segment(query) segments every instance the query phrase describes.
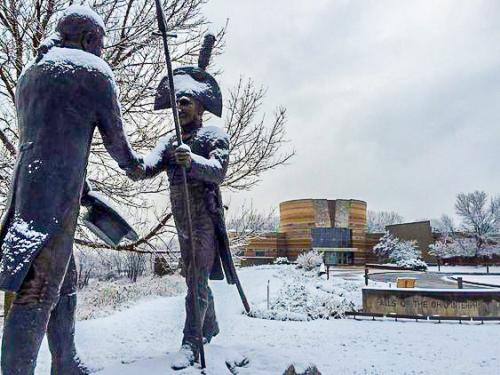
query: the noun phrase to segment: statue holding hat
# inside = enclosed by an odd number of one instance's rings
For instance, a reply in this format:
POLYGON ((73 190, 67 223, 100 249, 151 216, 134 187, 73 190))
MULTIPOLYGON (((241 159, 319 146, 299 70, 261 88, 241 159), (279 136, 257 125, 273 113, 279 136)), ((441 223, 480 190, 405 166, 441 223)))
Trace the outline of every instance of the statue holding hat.
MULTIPOLYGON (((10 375, 20 374, 27 375, 34 373, 38 352, 43 338, 46 332, 52 357, 52 375, 74 375, 89 374, 88 369, 78 360, 74 340, 77 274, 72 249, 79 210, 81 204, 87 165, 93 133, 98 129, 107 150, 120 167, 131 175, 140 174, 142 164, 129 145, 123 128, 115 81, 111 69, 101 58, 105 28, 103 19, 88 7, 75 5, 66 9, 57 23, 56 33, 43 42, 36 57, 23 71, 16 90, 16 106, 20 136, 17 160, 6 210, 0 229, 0 290, 17 293, 4 324, 1 365, 2 373, 10 375)), ((93 202, 97 199, 92 195, 84 197, 83 203, 93 202)))

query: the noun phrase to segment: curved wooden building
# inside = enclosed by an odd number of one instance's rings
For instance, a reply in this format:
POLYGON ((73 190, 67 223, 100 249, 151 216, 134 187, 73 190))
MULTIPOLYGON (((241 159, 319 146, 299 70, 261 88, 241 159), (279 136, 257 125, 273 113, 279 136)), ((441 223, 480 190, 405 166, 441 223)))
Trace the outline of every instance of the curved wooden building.
POLYGON ((299 199, 280 203, 280 222, 279 233, 250 241, 246 253, 250 257, 259 255, 271 258, 279 254, 293 260, 301 253, 313 249, 325 252, 330 252, 339 264, 361 264, 365 261, 367 216, 367 205, 365 201, 339 199, 335 200, 319 199, 299 199), (271 238, 276 241, 276 245, 270 243, 271 238))

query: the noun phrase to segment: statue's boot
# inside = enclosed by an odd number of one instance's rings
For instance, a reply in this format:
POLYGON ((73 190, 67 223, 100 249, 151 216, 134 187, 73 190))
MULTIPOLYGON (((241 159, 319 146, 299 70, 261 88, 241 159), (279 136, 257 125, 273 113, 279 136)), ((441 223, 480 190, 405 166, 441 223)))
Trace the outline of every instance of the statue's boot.
POLYGON ((191 366, 198 360, 199 355, 199 351, 195 344, 187 343, 189 342, 184 342, 179 351, 175 353, 171 361, 171 368, 175 370, 181 370, 191 366))
POLYGON ((46 305, 38 304, 20 305, 22 304, 13 304, 4 325, 4 331, 2 341, 2 356, 1 363, 2 373, 6 375, 33 375, 35 370, 37 357, 45 332, 50 310, 46 305))
POLYGON ((52 312, 47 329, 47 335, 49 347, 52 357, 51 375, 87 375, 91 372, 83 365, 78 357, 74 339, 75 331, 76 294, 73 294, 61 296, 58 303, 52 312))

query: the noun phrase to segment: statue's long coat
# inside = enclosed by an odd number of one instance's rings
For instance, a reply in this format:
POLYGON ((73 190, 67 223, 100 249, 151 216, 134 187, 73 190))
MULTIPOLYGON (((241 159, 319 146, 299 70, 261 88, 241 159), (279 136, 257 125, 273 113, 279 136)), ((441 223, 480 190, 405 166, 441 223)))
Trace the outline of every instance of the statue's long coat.
POLYGON ((79 209, 81 195, 94 129, 98 127, 107 150, 123 169, 137 162, 124 133, 113 75, 108 65, 98 57, 80 50, 54 47, 40 61, 32 63, 25 71, 19 81, 16 92, 16 105, 19 129, 19 150, 6 210, 0 229, 0 289, 14 291, 19 289, 33 261, 41 249, 54 235, 68 235, 73 237, 74 226, 70 232, 66 223, 75 222, 79 209))
MULTIPOLYGON (((205 220, 213 222, 216 237, 214 243, 213 249, 216 253, 215 261, 209 278, 218 280, 223 279, 225 273, 228 284, 234 284, 237 279, 236 273, 229 246, 229 242, 224 217, 224 212, 219 185, 223 182, 229 164, 229 136, 219 128, 211 126, 204 126, 184 133, 185 142, 191 149, 193 160, 187 174, 188 184, 191 191, 191 211, 195 213, 200 212, 209 212, 209 217, 195 217, 194 221, 205 220), (206 205, 207 210, 197 210, 196 205, 206 205)), ((154 150, 145 158, 146 174, 150 177, 155 175, 162 171, 166 171, 170 182, 172 207, 179 235, 186 235, 187 230, 179 225, 183 220, 178 219, 185 216, 185 206, 182 185, 181 169, 175 162, 174 152, 177 144, 176 136, 167 136, 161 140, 154 150)), ((205 259, 198 259, 198 264, 203 263, 205 259)))

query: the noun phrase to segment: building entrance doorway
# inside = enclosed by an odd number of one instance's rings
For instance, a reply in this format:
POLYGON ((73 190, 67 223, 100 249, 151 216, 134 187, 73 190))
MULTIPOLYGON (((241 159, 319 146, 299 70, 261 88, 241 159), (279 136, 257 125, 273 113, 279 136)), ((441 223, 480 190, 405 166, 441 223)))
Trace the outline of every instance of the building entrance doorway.
POLYGON ((340 265, 350 265, 354 264, 354 253, 352 252, 335 252, 334 254, 334 258, 335 264, 340 265))

